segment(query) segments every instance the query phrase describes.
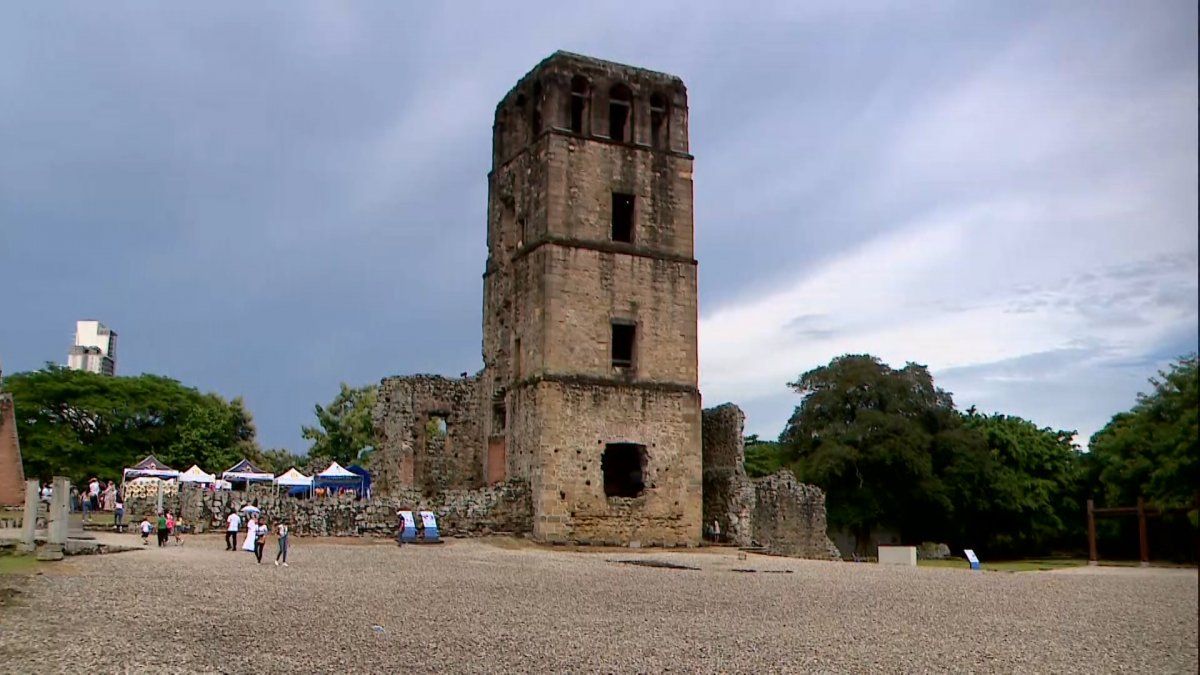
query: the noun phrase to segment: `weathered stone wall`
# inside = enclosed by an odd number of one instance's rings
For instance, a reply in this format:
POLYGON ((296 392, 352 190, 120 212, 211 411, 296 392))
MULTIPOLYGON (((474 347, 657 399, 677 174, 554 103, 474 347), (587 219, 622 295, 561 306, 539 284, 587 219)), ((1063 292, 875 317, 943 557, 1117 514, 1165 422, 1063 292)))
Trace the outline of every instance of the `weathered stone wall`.
MULTIPOLYGON (((356 500, 346 497, 328 497, 300 499, 278 494, 271 488, 254 487, 248 492, 209 491, 189 486, 178 493, 164 496, 164 508, 181 515, 185 522, 199 532, 224 530, 225 518, 231 509, 238 509, 247 504, 256 504, 269 523, 287 522, 292 532, 302 536, 349 536, 366 535, 395 536, 398 510, 430 510, 436 514, 443 534, 450 535, 488 534, 497 532, 526 533, 533 529, 529 486, 522 481, 511 481, 500 485, 474 490, 447 490, 433 499, 416 490, 389 497, 377 497, 370 500, 356 500)), ((142 516, 153 514, 156 508, 156 496, 129 498, 126 503, 126 520, 135 526, 142 516)))
POLYGON ((25 497, 25 480, 14 412, 14 404, 12 395, 0 392, 0 506, 23 506, 25 497))
POLYGON ((753 480, 755 495, 753 523, 755 541, 774 554, 817 559, 840 559, 840 553, 827 535, 825 495, 819 487, 800 483, 790 471, 783 470, 773 475, 753 480))
POLYGON ((373 491, 382 496, 399 495, 410 488, 432 495, 446 490, 479 488, 483 485, 486 448, 481 427, 479 376, 453 379, 432 374, 384 378, 381 383, 373 416, 377 446, 369 467, 373 475, 373 491), (436 432, 436 418, 444 419, 446 427, 444 434, 436 432))
POLYGON ((535 449, 532 483, 535 518, 534 535, 543 540, 604 544, 619 544, 637 541, 645 545, 691 545, 700 541, 701 485, 699 400, 695 393, 626 387, 592 386, 580 383, 542 382, 536 385, 538 401, 538 445, 535 449), (605 494, 601 457, 609 443, 635 443, 645 446, 644 493, 637 497, 610 497, 605 494))
POLYGON ((706 528, 711 528, 713 521, 718 522, 723 540, 743 546, 749 546, 754 539, 752 516, 755 503, 755 488, 745 471, 744 438, 744 414, 735 404, 727 404, 703 410, 703 521, 706 528))

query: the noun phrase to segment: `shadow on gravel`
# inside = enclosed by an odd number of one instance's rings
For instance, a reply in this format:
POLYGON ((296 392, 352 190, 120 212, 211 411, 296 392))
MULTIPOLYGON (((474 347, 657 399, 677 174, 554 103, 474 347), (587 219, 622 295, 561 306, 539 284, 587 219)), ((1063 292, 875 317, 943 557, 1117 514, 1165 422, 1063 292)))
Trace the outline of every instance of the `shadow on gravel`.
POLYGON ((699 571, 700 568, 668 562, 656 560, 610 560, 609 562, 646 567, 671 569, 699 571))

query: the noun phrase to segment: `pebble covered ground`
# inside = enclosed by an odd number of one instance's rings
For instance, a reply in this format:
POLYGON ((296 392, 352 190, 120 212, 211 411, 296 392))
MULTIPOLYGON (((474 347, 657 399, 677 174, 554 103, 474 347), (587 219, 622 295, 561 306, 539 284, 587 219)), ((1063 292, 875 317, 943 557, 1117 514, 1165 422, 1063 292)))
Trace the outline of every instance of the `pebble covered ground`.
POLYGON ((397 546, 386 541, 342 543, 294 538, 290 568, 273 566, 273 540, 261 566, 247 552, 225 552, 220 536, 198 536, 181 546, 69 559, 38 576, 0 578, 0 586, 16 584, 20 593, 0 609, 0 672, 185 672, 276 673, 304 671, 415 672, 691 672, 866 671, 1117 672, 1197 672, 1197 575, 1195 570, 1131 570, 1109 574, 1007 573, 807 561, 751 555, 740 561, 732 550, 683 552, 642 550, 573 551, 541 548, 508 539, 458 540, 439 546, 397 546), (662 560, 698 570, 626 565, 615 560, 662 560))

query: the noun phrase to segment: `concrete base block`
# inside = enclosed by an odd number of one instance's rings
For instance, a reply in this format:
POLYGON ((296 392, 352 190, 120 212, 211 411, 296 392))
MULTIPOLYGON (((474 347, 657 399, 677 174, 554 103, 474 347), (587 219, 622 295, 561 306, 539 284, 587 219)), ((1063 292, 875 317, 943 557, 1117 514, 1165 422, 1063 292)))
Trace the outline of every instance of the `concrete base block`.
POLYGON ((917 563, 916 546, 880 546, 878 549, 878 560, 879 564, 901 565, 908 566, 916 566, 917 563))
POLYGON ((35 556, 38 561, 55 561, 62 560, 64 556, 62 545, 58 544, 52 544, 48 543, 38 548, 35 556))

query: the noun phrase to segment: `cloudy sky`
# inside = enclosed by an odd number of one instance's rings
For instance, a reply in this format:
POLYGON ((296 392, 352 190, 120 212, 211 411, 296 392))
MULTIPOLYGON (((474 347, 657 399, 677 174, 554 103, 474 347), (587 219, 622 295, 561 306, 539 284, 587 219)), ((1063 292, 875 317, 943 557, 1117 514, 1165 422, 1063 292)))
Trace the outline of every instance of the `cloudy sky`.
POLYGON ((443 3, 3 3, 0 10, 0 358, 9 373, 64 361, 77 318, 99 318, 119 332, 119 372, 154 372, 249 402, 265 445, 304 450, 299 428, 342 382, 365 385, 389 374, 478 370, 487 183, 493 106, 530 66, 559 48, 679 74, 689 87, 701 293, 701 384, 707 406, 731 399, 747 409, 748 431, 774 438, 798 401, 785 383, 842 353, 869 352, 900 368, 907 360, 927 364, 960 406, 1007 412, 1087 436, 1132 401, 1158 366, 1197 347, 1197 13, 1195 2, 849 3, 443 3))

